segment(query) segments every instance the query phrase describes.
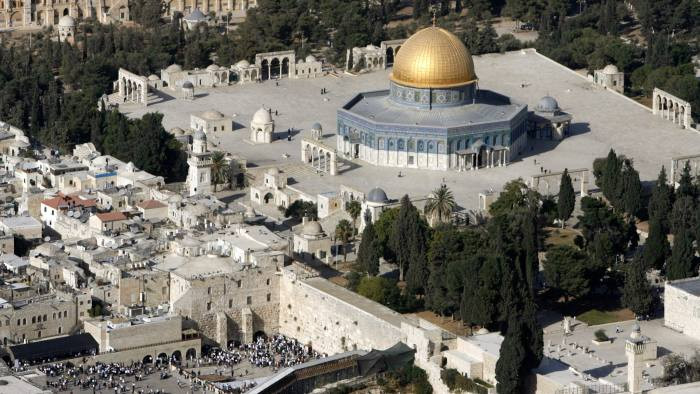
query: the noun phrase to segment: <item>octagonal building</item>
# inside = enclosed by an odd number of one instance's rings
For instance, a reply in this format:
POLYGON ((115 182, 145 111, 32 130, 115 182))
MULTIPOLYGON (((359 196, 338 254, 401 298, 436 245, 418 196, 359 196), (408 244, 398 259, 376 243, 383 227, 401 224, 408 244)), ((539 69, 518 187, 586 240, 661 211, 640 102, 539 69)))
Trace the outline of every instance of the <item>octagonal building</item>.
POLYGON ((526 147, 528 110, 526 105, 514 104, 506 97, 490 91, 478 89, 478 80, 471 55, 463 43, 453 34, 444 29, 433 26, 419 31, 407 40, 396 55, 389 83, 389 89, 360 93, 339 109, 337 115, 337 150, 347 158, 362 160, 372 165, 437 170, 465 170, 505 165, 523 151, 526 147))

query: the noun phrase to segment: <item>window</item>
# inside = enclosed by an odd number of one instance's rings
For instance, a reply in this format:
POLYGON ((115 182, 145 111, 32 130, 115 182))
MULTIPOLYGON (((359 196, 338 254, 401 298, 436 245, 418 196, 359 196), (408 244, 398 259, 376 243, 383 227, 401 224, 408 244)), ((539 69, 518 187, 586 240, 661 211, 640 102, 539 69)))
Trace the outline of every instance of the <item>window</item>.
POLYGON ((211 287, 208 287, 207 290, 207 294, 211 294, 211 287))
POLYGON ((238 280, 237 283, 237 287, 240 288, 241 286, 241 280, 238 280))
POLYGON ((229 299, 228 302, 228 308, 232 308, 233 304, 232 299, 229 299))
POLYGON ((22 325, 26 325, 26 318, 23 318, 22 321, 22 325))
POLYGON ((47 321, 47 315, 45 314, 44 313, 42 321, 45 322, 47 321))
POLYGON ((266 281, 266 285, 268 285, 269 287, 270 283, 270 280, 269 277, 266 281))
POLYGON ((267 303, 268 302, 272 301, 271 300, 271 295, 269 292, 266 296, 267 303))
POLYGON ((206 307, 207 311, 210 311, 211 309, 211 302, 207 302, 206 307))
POLYGON ((246 300, 246 304, 249 305, 253 304, 252 303, 252 298, 251 296, 247 296, 246 300))
POLYGON ((36 322, 36 318, 34 317, 32 317, 32 324, 35 324, 36 322))

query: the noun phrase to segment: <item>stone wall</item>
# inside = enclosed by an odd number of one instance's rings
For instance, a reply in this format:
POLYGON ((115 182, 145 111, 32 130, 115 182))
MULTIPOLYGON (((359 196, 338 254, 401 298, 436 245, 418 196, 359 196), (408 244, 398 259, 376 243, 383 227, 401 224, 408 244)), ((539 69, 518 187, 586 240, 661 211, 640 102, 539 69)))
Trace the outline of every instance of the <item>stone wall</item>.
POLYGON ((391 310, 346 289, 333 284, 321 278, 314 278, 300 281, 291 270, 285 269, 280 279, 280 291, 279 332, 287 336, 293 337, 306 344, 311 344, 315 350, 329 354, 333 354, 351 350, 387 349, 402 340, 400 323, 396 324, 387 321, 383 316, 390 316, 392 320, 403 321, 402 316, 391 310), (332 293, 326 292, 329 287, 332 293), (373 312, 381 313, 382 317, 373 312), (365 308, 369 303, 371 308, 365 308))
POLYGON ((669 327, 696 339, 700 340, 700 296, 685 290, 679 286, 687 287, 693 285, 700 289, 700 283, 700 279, 696 278, 692 278, 669 282, 666 282, 664 300, 664 324, 669 327))

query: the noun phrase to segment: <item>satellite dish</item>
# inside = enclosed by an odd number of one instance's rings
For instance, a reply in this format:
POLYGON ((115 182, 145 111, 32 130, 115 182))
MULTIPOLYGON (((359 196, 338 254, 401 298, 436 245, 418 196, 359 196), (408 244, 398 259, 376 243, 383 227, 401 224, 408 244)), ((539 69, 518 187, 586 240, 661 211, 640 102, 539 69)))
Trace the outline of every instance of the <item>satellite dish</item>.
POLYGON ((45 236, 47 237, 44 237, 44 242, 49 242, 51 238, 49 236, 45 236))

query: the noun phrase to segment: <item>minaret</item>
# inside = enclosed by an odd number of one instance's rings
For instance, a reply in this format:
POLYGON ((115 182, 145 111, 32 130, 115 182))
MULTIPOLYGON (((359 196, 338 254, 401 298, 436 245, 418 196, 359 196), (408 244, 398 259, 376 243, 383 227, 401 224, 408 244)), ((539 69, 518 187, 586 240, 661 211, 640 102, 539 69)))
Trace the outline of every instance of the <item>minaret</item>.
POLYGON ((203 194, 211 193, 211 167, 212 165, 211 152, 208 152, 206 135, 202 130, 198 130, 194 133, 192 149, 187 161, 189 165, 187 182, 190 195, 203 194))
POLYGON ((638 324, 632 331, 630 338, 626 339, 625 347, 628 363, 627 379, 628 383, 628 392, 633 394, 642 393, 642 388, 643 384, 642 375, 644 367, 644 357, 645 343, 643 338, 640 333, 638 324))

